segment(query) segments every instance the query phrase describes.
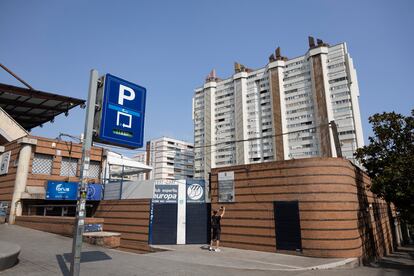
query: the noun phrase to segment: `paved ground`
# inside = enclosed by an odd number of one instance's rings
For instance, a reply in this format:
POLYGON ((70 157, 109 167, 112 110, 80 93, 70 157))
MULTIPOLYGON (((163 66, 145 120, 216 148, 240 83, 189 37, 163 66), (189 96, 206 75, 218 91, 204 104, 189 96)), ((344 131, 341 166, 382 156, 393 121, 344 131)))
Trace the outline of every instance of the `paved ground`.
MULTIPOLYGON (((85 244, 83 250, 81 269, 81 275, 232 275, 334 275, 414 275, 414 247, 405 248, 379 263, 369 267, 348 268, 324 270, 310 270, 304 271, 299 269, 340 261, 340 259, 328 259, 310 258, 286 255, 225 248, 220 252, 210 252, 197 246, 172 246, 170 251, 141 255, 103 248, 85 244)), ((0 276, 17 275, 68 275, 70 253, 71 249, 71 239, 61 236, 12 225, 0 225, 0 240, 4 240, 17 243, 21 246, 20 262, 13 268, 0 272, 0 276)))

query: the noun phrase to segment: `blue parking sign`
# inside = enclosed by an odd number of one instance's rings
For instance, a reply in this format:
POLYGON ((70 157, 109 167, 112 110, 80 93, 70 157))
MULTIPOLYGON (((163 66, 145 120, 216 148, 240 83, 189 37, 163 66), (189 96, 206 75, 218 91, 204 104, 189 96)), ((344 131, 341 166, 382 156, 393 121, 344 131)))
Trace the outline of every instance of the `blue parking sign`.
POLYGON ((146 94, 146 89, 138 85, 106 73, 105 77, 103 93, 102 97, 100 121, 98 134, 94 139, 95 141, 134 149, 143 146, 143 140, 146 94))

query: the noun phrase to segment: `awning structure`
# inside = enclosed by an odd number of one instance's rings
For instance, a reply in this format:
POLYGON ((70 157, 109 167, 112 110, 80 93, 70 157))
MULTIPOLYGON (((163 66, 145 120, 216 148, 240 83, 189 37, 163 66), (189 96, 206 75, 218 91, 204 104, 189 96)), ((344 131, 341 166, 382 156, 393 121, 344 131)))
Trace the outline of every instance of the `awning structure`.
POLYGON ((63 113, 67 116, 70 109, 71 109, 79 105, 84 105, 86 100, 63 96, 55 94, 32 89, 24 88, 0 83, 0 107, 5 111, 18 123, 26 130, 29 131, 34 128, 48 122, 53 122, 55 117, 63 113))
POLYGON ((117 153, 108 151, 106 156, 105 175, 104 179, 105 189, 104 199, 123 199, 152 198, 154 186, 154 180, 143 180, 138 176, 143 173, 147 173, 151 172, 153 168, 147 165, 117 153))
POLYGON ((107 165, 111 168, 108 168, 107 173, 108 174, 107 178, 111 178, 115 176, 121 177, 131 175, 142 173, 150 172, 153 168, 140 162, 134 160, 128 157, 112 152, 108 152, 107 157, 107 165))

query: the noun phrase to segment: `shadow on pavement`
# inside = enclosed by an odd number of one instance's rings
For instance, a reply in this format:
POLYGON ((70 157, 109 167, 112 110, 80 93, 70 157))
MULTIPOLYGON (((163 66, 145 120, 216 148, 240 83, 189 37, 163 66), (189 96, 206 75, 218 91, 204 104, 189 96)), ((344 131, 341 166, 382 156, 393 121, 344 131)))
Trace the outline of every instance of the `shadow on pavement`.
POLYGON ((378 268, 388 269, 392 269, 400 271, 401 275, 414 275, 414 247, 411 245, 398 248, 394 253, 390 254, 385 257, 374 263, 369 264, 368 266, 378 268))
POLYGON ((68 266, 66 264, 63 256, 61 255, 56 255, 57 262, 62 273, 62 275, 67 276, 68 276, 70 271, 69 270, 68 266))
MULTIPOLYGON (((104 252, 100 251, 87 251, 81 253, 81 263, 90 262, 100 261, 111 260, 112 258, 104 252)), ((66 262, 71 262, 72 258, 72 254, 70 253, 64 253, 63 256, 66 262)))
POLYGON ((397 248, 399 249, 395 252, 408 253, 414 260, 414 245, 408 245, 410 246, 406 246, 402 248, 397 248))
MULTIPOLYGON (((100 261, 111 260, 112 258, 104 252, 98 251, 89 251, 85 252, 81 252, 81 263, 90 262, 100 261)), ((72 259, 72 254, 70 253, 65 253, 62 255, 56 255, 57 262, 61 271, 64 276, 68 276, 70 273, 70 263, 72 259)))

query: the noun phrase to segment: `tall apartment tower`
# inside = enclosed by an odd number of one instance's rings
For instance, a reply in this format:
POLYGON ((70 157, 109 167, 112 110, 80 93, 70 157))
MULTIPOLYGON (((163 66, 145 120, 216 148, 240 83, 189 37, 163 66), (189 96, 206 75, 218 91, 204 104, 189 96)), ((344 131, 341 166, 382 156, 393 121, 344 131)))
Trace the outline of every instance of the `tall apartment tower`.
POLYGON ((227 79, 219 79, 214 70, 208 75, 203 86, 196 88, 193 98, 195 173, 194 177, 207 179, 211 168, 235 165, 320 156, 325 157, 336 157, 339 152, 335 146, 340 147, 343 157, 354 161, 353 152, 364 144, 358 100, 359 91, 356 73, 345 43, 330 46, 319 39, 309 38, 309 49, 305 55, 290 59, 282 56, 279 46, 269 58, 269 63, 264 67, 255 71, 235 62, 235 73, 227 79), (329 124, 332 120, 336 124, 329 124))
POLYGON ((137 155, 133 158, 138 161, 153 167, 153 170, 147 174, 146 179, 163 180, 186 179, 192 179, 194 175, 194 158, 193 145, 194 144, 179 140, 165 137, 161 137, 161 138, 153 140, 147 142, 146 147, 146 152, 137 155))

